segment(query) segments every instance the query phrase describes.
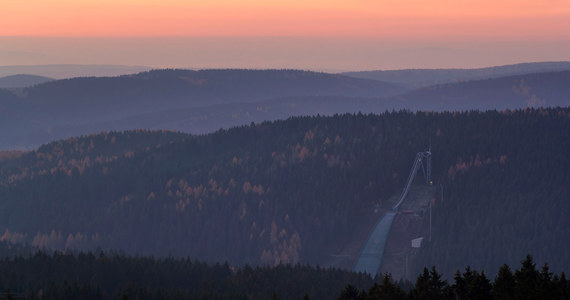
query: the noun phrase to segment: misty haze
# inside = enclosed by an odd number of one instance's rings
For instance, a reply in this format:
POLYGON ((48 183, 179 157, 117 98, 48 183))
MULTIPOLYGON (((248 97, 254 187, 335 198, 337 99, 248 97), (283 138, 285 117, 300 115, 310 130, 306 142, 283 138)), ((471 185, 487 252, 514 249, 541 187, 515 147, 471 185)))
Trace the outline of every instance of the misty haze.
POLYGON ((274 2, 217 0, 203 3, 180 1, 31 1, 27 4, 3 3, 0 12, 0 299, 542 299, 570 299, 570 284, 566 275, 570 268, 570 35, 570 5, 562 1, 467 1, 451 4, 445 1, 355 1, 274 2))

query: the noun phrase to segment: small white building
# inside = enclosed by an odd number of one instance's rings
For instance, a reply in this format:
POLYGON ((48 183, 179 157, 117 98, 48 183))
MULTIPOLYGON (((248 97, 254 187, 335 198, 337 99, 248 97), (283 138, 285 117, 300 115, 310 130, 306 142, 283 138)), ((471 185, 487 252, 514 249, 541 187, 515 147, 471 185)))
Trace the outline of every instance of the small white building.
POLYGON ((422 237, 417 238, 412 240, 411 241, 412 248, 420 248, 423 240, 424 238, 422 237))

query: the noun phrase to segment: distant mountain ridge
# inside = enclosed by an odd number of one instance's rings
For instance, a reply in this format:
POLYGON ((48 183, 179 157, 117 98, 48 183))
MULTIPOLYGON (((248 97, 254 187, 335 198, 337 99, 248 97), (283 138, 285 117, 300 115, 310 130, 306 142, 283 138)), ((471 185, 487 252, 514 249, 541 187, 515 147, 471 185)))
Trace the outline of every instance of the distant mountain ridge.
POLYGON ((49 64, 45 65, 8 65, 0 66, 0 76, 7 76, 19 74, 30 74, 52 78, 59 79, 89 76, 116 76, 141 72, 150 70, 152 67, 142 66, 105 65, 92 65, 70 64, 49 64))
POLYGON ((0 77, 0 88, 21 88, 28 87, 46 82, 53 80, 53 78, 35 75, 21 74, 13 75, 2 77, 0 77))
MULTIPOLYGON (((38 125, 36 131, 29 132, 26 139, 36 140, 35 136, 49 136, 52 128, 104 122, 113 122, 140 115, 165 111, 224 104, 255 102, 274 98, 311 95, 329 96, 374 97, 394 95, 407 91, 401 87, 372 80, 359 79, 333 74, 294 70, 239 70, 235 69, 221 70, 172 70, 157 70, 116 77, 83 77, 51 81, 33 87, 12 91, 18 98, 9 95, 1 96, 0 103, 10 103, 7 107, 18 107, 18 109, 7 109, 5 113, 31 120, 38 125)), ((22 140, 22 130, 10 130, 2 128, 6 138, 1 142, 16 146, 34 144, 22 140)), ((47 141, 68 136, 70 135, 52 136, 47 141)), ((17 128, 21 125, 15 124, 11 128, 17 128)), ((89 130, 81 134, 87 134, 94 131, 89 130)))
POLYGON ((398 102, 403 107, 416 107, 417 109, 441 111, 450 109, 454 110, 519 109, 527 107, 554 107, 559 106, 564 107, 570 105, 570 71, 561 71, 557 72, 536 73, 503 77, 498 78, 436 85, 423 88, 389 98, 392 101, 398 102))
POLYGON ((492 67, 471 69, 413 69, 391 70, 362 71, 358 72, 345 72, 341 74, 357 78, 362 78, 378 80, 401 84, 411 88, 419 88, 439 84, 482 79, 489 79, 514 75, 520 75, 532 73, 570 70, 570 62, 562 61, 560 62, 547 62, 525 63, 492 67))
POLYGON ((85 77, 53 81, 22 89, 0 90, 0 136, 0 149, 30 148, 58 139, 104 131, 138 129, 166 129, 198 134, 209 133, 219 129, 303 115, 330 115, 349 112, 377 113, 397 109, 446 111, 459 110, 517 109, 531 107, 570 106, 570 71, 544 72, 437 85, 409 91, 396 85, 372 80, 353 78, 341 75, 295 70, 228 70, 157 70, 116 77, 85 77))
MULTIPOLYGON (((365 97, 379 97, 399 94, 407 90, 397 86, 372 80, 355 79, 341 75, 294 70, 245 70, 230 69, 226 70, 157 70, 116 77, 91 77, 60 80, 47 83, 24 91, 23 101, 33 101, 36 106, 46 105, 42 109, 60 105, 75 106, 75 114, 82 114, 81 108, 87 105, 98 106, 110 104, 122 106, 137 105, 129 109, 137 113, 153 111, 157 108, 163 109, 183 107, 192 107, 216 104, 260 101, 272 98, 303 95, 333 95, 365 97)), ((92 113, 92 107, 84 112, 92 113)))

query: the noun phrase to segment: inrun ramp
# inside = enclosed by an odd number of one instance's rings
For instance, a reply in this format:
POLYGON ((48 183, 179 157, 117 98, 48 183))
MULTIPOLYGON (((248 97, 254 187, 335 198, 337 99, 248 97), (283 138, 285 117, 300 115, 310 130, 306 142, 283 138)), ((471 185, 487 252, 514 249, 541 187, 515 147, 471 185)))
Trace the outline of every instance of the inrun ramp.
POLYGON ((431 176, 431 143, 428 151, 417 153, 411 170, 399 200, 392 208, 392 211, 384 214, 377 224, 370 236, 354 267, 354 271, 368 273, 374 277, 379 270, 389 235, 392 223, 398 211, 399 206, 403 203, 409 191, 419 169, 422 168, 427 185, 432 185, 431 176), (428 168, 424 168, 423 160, 425 160, 428 168))
POLYGON ((354 272, 363 272, 375 276, 380 267, 392 223, 397 213, 398 212, 387 212, 379 221, 374 229, 360 255, 354 267, 354 272))

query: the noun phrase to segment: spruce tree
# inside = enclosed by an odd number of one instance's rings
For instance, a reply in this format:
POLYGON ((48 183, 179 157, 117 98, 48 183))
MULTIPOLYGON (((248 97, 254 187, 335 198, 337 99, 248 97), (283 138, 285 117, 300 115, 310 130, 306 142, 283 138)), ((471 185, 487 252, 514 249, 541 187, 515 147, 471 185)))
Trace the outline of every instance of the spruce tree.
POLYGON ((526 299, 530 300, 535 299, 540 299, 538 291, 539 285, 539 272, 535 269, 535 264, 531 255, 527 255, 525 259, 521 263, 522 265, 520 270, 515 271, 515 294, 518 299, 526 299))
POLYGON ((498 274, 493 284, 493 298, 497 300, 508 300, 515 299, 514 296, 515 279, 510 268, 507 264, 504 264, 499 270, 498 274))

